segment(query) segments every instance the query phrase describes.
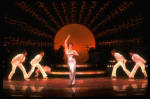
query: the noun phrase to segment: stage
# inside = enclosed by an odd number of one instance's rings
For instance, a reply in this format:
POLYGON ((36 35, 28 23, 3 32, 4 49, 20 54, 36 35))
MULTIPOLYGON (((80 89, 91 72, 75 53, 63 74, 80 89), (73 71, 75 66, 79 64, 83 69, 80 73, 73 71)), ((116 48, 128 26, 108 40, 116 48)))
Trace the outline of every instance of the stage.
POLYGON ((138 97, 140 96, 145 97, 148 93, 148 79, 140 78, 130 79, 126 77, 123 76, 122 78, 121 76, 112 79, 110 76, 104 76, 104 77, 84 78, 76 78, 76 82, 75 85, 71 86, 69 86, 68 81, 69 83, 69 78, 48 78, 47 80, 40 78, 42 77, 37 78, 33 78, 29 81, 23 80, 25 79, 15 77, 10 81, 6 79, 8 78, 3 78, 3 94, 4 96, 13 97, 94 97, 104 96, 107 97, 116 97, 121 96, 126 97, 131 96, 138 97))

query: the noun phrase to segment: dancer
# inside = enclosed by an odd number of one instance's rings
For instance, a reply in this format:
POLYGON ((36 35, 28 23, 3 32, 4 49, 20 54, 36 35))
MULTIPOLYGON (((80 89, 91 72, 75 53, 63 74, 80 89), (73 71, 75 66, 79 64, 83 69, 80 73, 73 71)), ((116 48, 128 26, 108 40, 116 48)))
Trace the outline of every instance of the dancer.
POLYGON ((67 46, 67 42, 70 37, 70 35, 68 35, 67 39, 65 41, 65 50, 68 60, 67 62, 69 66, 69 72, 70 70, 69 77, 69 85, 74 85, 75 83, 75 77, 76 65, 76 61, 74 57, 73 58, 74 55, 78 56, 79 54, 74 50, 72 50, 73 43, 72 45, 72 43, 68 43, 68 48, 67 46))
MULTIPOLYGON (((51 68, 47 66, 42 65, 42 67, 45 72, 50 74, 51 72, 51 68)), ((39 75, 40 70, 38 69, 36 69, 35 73, 36 73, 35 77, 38 77, 39 75)))
POLYGON ((120 54, 118 53, 114 50, 112 50, 111 53, 116 59, 118 63, 117 62, 113 68, 112 74, 112 78, 115 78, 116 76, 116 72, 117 68, 121 65, 123 69, 128 76, 130 75, 130 71, 126 69, 126 68, 125 64, 127 60, 120 54))
POLYGON ((44 79, 47 79, 47 75, 39 63, 44 55, 44 52, 40 52, 40 54, 36 55, 34 59, 32 59, 30 63, 31 65, 31 69, 28 74, 29 78, 34 71, 36 66, 37 68, 38 66, 38 68, 41 72, 43 76, 44 79))
POLYGON ((144 65, 146 62, 144 59, 137 54, 133 53, 133 51, 131 51, 128 53, 132 56, 132 60, 136 63, 132 71, 131 70, 131 75, 130 73, 129 78, 134 78, 134 76, 136 72, 140 65, 143 75, 144 73, 145 78, 147 78, 147 74, 145 70, 145 65, 144 65))
POLYGON ((28 77, 27 73, 23 65, 22 66, 23 61, 24 63, 25 57, 27 54, 27 50, 26 52, 24 49, 23 54, 19 54, 14 57, 11 62, 12 66, 12 69, 8 77, 8 78, 10 81, 12 77, 15 72, 17 66, 22 70, 24 77, 25 80, 29 80, 28 77))

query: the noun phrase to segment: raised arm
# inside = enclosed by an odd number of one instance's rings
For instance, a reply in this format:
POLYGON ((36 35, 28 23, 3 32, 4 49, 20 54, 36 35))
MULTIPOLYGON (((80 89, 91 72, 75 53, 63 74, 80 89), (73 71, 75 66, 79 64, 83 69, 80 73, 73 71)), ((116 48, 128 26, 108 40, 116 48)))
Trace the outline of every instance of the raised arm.
POLYGON ((67 44, 67 42, 70 37, 70 36, 69 34, 65 41, 65 51, 68 51, 67 44))

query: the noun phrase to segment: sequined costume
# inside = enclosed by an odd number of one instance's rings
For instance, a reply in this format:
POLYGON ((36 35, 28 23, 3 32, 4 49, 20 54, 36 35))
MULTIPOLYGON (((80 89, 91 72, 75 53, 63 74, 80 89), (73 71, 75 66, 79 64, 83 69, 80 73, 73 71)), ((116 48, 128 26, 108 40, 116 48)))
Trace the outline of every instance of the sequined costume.
POLYGON ((67 55, 68 61, 67 60, 69 67, 69 72, 70 70, 69 77, 69 83, 70 85, 75 84, 75 77, 76 65, 76 61, 72 54, 69 53, 69 51, 67 51, 67 55))

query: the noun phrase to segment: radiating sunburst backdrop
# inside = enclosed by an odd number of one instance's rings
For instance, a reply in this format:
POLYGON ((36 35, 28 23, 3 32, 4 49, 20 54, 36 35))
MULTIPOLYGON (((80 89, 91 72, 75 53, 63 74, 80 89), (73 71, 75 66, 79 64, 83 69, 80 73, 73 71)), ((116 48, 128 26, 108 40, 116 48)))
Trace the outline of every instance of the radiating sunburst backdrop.
MULTIPOLYGON (((143 2, 135 1, 100 1, 102 0, 94 1, 71 1, 66 1, 12 1, 3 3, 4 7, 3 8, 3 30, 2 28, 4 34, 3 39, 4 46, 11 47, 19 46, 22 47, 51 47, 56 50, 59 46, 64 44, 64 41, 68 34, 73 35, 69 38, 73 40, 74 47, 80 54, 80 50, 83 50, 87 54, 88 47, 111 46, 129 45, 140 46, 147 46, 145 42, 147 42, 146 38, 147 34, 145 29, 147 20, 145 18, 146 15, 144 7, 145 6, 143 2), (75 29, 71 28, 74 23, 75 29), (66 29, 70 24, 70 28, 66 29), (83 43, 85 39, 86 43, 83 43)), ((81 63, 86 61, 81 58, 88 57, 81 54, 80 59, 81 63)))

